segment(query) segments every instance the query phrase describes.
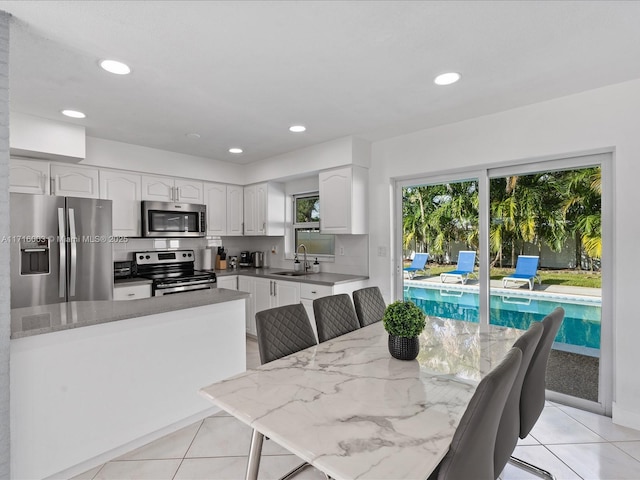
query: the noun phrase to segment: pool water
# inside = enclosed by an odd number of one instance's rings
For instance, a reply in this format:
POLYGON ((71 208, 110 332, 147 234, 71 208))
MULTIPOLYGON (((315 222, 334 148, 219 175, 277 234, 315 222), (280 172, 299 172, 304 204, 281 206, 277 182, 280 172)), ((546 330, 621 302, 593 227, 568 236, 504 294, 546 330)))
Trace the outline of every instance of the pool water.
MULTIPOLYGON (((601 328, 601 306, 599 298, 587 297, 582 302, 579 296, 565 296, 532 292, 529 296, 524 292, 508 292, 501 289, 492 292, 490 303, 490 324, 526 330, 533 321, 540 321, 558 306, 564 307, 565 317, 555 341, 568 346, 568 350, 587 352, 592 355, 596 355, 600 348, 601 328)), ((413 302, 421 308, 427 315, 479 323, 479 296, 476 292, 463 289, 450 289, 434 285, 433 287, 419 286, 405 286, 404 298, 413 302)))

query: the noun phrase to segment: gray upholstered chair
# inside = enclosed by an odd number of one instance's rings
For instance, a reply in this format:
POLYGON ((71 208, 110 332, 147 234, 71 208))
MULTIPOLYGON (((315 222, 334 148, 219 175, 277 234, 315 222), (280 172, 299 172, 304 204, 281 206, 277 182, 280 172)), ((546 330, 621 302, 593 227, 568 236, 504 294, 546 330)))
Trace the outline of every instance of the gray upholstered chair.
POLYGON ((494 470, 497 476, 500 474, 508 462, 518 442, 520 430, 520 400, 523 382, 532 358, 544 330, 542 323, 538 322, 533 322, 527 331, 520 336, 513 346, 520 349, 523 355, 520 367, 507 401, 499 425, 495 448, 494 459, 494 470))
MULTIPOLYGON (((307 313, 303 305, 299 303, 269 309, 256 313, 256 327, 260 358, 262 364, 268 363, 317 344, 307 313)), ((292 469, 280 479, 290 479, 311 465, 305 462, 292 469)))
POLYGON ((350 332, 360 328, 360 324, 350 297, 348 294, 339 294, 318 298, 313 301, 313 306, 319 342, 323 342, 336 337, 350 332))
POLYGON ((357 290, 352 293, 355 310, 361 327, 363 327, 382 320, 386 306, 379 288, 380 287, 374 286, 357 290))
POLYGON ((498 428, 507 399, 519 369, 522 357, 522 351, 518 348, 512 348, 501 362, 485 376, 479 384, 464 413, 454 434, 449 450, 428 480, 450 480, 469 479, 480 480, 495 480, 499 472, 494 472, 494 449, 498 428))
MULTIPOLYGON (((553 343, 564 317, 564 311, 563 307, 558 307, 543 319, 542 324, 544 329, 540 340, 529 365, 523 383, 520 400, 520 429, 519 436, 523 439, 527 436, 537 421, 544 408, 546 385, 545 381, 547 364, 553 343)), ((510 462, 541 477, 553 479, 556 478, 548 471, 512 456, 510 462)))
POLYGON ((264 364, 312 346, 316 344, 315 337, 304 306, 300 303, 273 308, 258 312, 255 316, 258 343, 261 363, 264 364))

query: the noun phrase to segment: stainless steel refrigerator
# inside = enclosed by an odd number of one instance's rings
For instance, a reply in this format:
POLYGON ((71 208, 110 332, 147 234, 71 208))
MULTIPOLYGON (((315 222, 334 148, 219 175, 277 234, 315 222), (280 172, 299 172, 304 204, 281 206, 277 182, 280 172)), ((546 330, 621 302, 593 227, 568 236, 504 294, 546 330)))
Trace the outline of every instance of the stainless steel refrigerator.
POLYGON ((112 232, 112 200, 93 199, 12 193, 10 197, 11 223, 10 249, 11 253, 11 308, 16 308, 58 303, 68 301, 95 300, 110 300, 113 294, 113 259, 111 238, 112 232))

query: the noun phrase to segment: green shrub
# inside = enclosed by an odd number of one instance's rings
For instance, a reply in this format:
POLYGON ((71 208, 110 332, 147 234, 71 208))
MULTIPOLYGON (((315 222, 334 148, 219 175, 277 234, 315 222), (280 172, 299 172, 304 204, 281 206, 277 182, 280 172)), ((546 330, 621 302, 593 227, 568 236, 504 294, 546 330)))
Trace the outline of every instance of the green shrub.
POLYGON ((410 338, 418 336, 425 327, 425 313, 411 301, 397 301, 387 305, 383 318, 383 324, 386 331, 391 335, 410 338))

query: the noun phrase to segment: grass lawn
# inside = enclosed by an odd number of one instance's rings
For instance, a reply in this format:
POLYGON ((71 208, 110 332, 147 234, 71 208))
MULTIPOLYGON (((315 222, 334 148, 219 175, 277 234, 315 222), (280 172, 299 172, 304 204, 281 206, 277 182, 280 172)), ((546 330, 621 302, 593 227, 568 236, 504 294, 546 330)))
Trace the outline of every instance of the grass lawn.
MULTIPOLYGON (((592 272, 572 270, 543 270, 537 270, 543 284, 550 285, 561 285, 596 288, 601 288, 601 276, 600 272, 592 272)), ((455 269, 455 265, 447 265, 429 264, 430 268, 427 272, 431 276, 437 276, 443 272, 450 271, 455 269)), ((493 280, 499 280, 508 275, 514 272, 514 269, 502 268, 493 268, 490 277, 493 280)), ((409 266, 411 262, 405 262, 405 266, 409 266)))

